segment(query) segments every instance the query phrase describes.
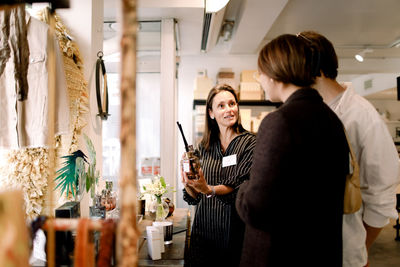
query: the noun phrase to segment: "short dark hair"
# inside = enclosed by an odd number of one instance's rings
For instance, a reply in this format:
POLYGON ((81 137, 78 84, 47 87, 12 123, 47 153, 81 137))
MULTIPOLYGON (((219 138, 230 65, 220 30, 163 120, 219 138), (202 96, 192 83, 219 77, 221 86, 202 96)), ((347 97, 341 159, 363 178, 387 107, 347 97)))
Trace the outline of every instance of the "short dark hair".
POLYGON ((238 106, 238 119, 232 128, 237 133, 241 133, 245 131, 241 123, 241 121, 237 95, 232 87, 226 84, 220 84, 222 85, 217 85, 211 89, 208 95, 206 103, 205 125, 205 129, 201 143, 208 152, 211 146, 219 137, 219 128, 217 123, 215 119, 211 119, 209 114, 209 110, 212 110, 212 105, 214 97, 219 93, 223 91, 229 92, 233 95, 238 106))
POLYGON ((304 31, 298 34, 308 40, 319 51, 320 55, 320 69, 323 73, 325 77, 335 80, 338 74, 338 59, 333 45, 327 38, 320 34, 314 31, 304 31))
POLYGON ((304 39, 290 34, 283 34, 274 39, 262 48, 259 54, 258 61, 258 67, 261 72, 265 73, 268 77, 286 84, 293 84, 302 87, 308 87, 314 84, 316 75, 315 70, 318 59, 317 56, 304 39))

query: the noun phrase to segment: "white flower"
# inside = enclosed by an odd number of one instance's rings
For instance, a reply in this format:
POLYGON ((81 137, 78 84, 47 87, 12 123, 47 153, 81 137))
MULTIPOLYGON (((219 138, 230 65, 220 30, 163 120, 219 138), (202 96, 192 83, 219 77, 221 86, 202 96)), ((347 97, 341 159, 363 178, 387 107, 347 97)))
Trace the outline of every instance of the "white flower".
POLYGON ((144 186, 143 187, 144 191, 143 194, 148 194, 153 195, 157 197, 161 197, 165 193, 173 191, 173 190, 174 189, 167 184, 166 185, 164 177, 158 175, 153 178, 151 183, 144 186))

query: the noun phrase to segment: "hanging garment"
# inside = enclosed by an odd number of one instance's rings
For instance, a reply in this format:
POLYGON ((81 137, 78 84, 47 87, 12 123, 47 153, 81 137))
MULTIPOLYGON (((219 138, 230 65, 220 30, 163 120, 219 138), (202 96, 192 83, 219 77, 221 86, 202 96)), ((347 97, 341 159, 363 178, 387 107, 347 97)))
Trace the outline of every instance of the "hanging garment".
MULTIPOLYGON (((62 54, 65 74, 67 78, 66 82, 69 99, 70 119, 70 132, 71 136, 65 137, 62 138, 62 149, 65 150, 68 154, 78 150, 78 139, 81 134, 81 130, 87 123, 84 115, 89 112, 89 101, 87 85, 83 71, 83 59, 76 43, 70 36, 69 31, 62 22, 60 18, 55 13, 54 17, 55 21, 55 32, 62 54)), ((42 21, 48 23, 48 17, 45 9, 38 13, 38 18, 42 21)))
POLYGON ((48 82, 47 59, 47 46, 50 41, 55 42, 56 68, 56 114, 55 131, 56 135, 68 132, 69 124, 69 112, 65 76, 62 64, 60 52, 56 41, 48 39, 48 25, 38 20, 27 15, 26 20, 28 29, 27 34, 28 42, 30 51, 28 73, 28 83, 30 88, 27 96, 27 100, 17 103, 18 97, 14 89, 16 85, 14 74, 15 66, 12 55, 8 60, 3 73, 0 77, 0 147, 8 148, 37 147, 42 147, 47 146, 48 124, 47 116, 48 110, 48 82))
POLYGON ((112 258, 115 245, 115 239, 116 223, 111 219, 110 219, 102 221, 101 235, 100 240, 100 247, 98 255, 97 263, 97 267, 109 267, 113 266, 112 262, 112 258))
POLYGON ((28 84, 27 77, 29 58, 29 50, 27 38, 27 29, 25 21, 25 9, 24 5, 16 5, 14 8, 6 9, 0 11, 0 20, 1 24, 0 37, 0 76, 4 71, 6 63, 11 57, 14 65, 14 72, 13 76, 15 80, 15 87, 14 89, 17 94, 18 101, 22 101, 26 100, 28 92, 28 84))
POLYGON ((90 220, 86 218, 79 219, 77 230, 77 234, 75 242, 74 259, 74 267, 95 267, 94 258, 94 246, 93 239, 89 235, 93 233, 89 229, 90 224, 90 220))

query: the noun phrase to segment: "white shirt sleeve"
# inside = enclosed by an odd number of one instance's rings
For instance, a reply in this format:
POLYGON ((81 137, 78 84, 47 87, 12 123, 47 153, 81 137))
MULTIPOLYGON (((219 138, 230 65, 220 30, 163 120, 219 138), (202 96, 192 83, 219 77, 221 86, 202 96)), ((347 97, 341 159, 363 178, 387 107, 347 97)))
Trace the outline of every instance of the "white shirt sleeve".
POLYGON ((357 158, 359 159, 360 171, 360 180, 362 188, 362 196, 364 208, 363 221, 373 227, 379 228, 384 226, 389 223, 389 218, 396 219, 398 214, 395 208, 396 204, 396 190, 399 183, 398 170, 399 172, 399 159, 398 154, 392 139, 384 122, 379 120, 371 123, 364 133, 360 133, 359 148, 357 158))

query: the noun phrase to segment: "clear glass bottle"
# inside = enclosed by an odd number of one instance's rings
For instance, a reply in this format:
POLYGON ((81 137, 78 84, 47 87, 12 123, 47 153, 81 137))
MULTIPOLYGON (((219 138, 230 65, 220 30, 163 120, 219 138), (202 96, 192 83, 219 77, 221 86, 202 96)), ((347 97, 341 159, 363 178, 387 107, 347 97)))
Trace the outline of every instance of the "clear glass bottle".
POLYGON ((102 196, 100 195, 95 195, 94 202, 93 206, 90 207, 90 217, 105 219, 106 217, 106 208, 101 203, 102 196))
POLYGON ((194 150, 193 146, 189 144, 189 151, 184 153, 184 156, 182 162, 182 166, 184 171, 189 179, 199 179, 198 174, 200 166, 201 167, 199 154, 197 150, 194 150))

